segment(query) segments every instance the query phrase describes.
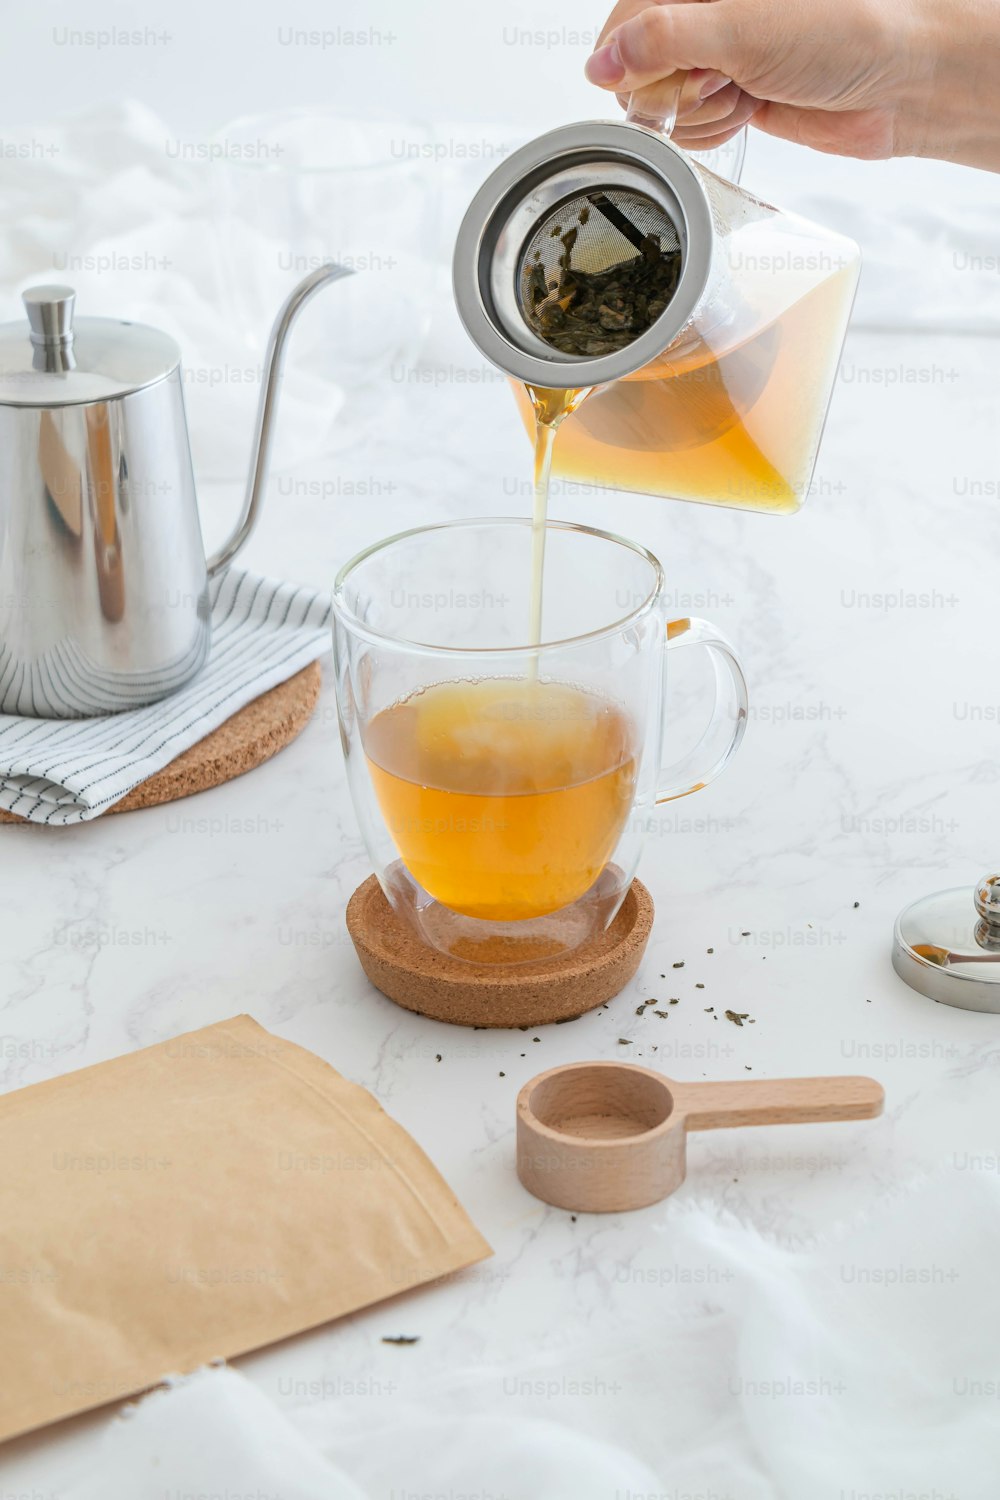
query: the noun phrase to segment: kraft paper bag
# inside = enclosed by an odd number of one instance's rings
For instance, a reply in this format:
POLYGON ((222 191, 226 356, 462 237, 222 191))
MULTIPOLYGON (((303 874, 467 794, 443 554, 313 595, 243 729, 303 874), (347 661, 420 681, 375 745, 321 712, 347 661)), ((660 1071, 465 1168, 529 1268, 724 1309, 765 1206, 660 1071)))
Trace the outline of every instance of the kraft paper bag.
POLYGON ((0 1440, 146 1389, 168 1376, 260 1347, 475 1263, 492 1253, 430 1161, 368 1093, 303 1048, 275 1037, 245 1015, 0 1098, 0 1440))

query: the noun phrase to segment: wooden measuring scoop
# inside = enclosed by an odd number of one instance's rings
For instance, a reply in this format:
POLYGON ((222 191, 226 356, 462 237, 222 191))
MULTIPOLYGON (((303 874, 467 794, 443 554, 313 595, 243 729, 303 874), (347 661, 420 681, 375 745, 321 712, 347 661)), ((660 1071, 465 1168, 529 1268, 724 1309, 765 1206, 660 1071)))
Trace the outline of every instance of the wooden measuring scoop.
POLYGON ((597 1061, 561 1066, 539 1074, 521 1089, 517 1103, 517 1172, 522 1183, 533 1195, 555 1206, 581 1212, 621 1211, 648 1206, 673 1192, 685 1180, 687 1131, 755 1125, 821 1122, 874 1118, 882 1112, 885 1092, 876 1080, 861 1076, 681 1083, 638 1065, 597 1061))

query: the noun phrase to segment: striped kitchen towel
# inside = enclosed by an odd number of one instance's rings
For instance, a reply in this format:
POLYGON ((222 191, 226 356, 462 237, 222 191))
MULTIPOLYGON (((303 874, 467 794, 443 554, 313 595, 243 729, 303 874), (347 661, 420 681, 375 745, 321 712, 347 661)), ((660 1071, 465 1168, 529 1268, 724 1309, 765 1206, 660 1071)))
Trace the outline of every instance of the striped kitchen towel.
POLYGON ((232 568, 211 582, 212 642, 208 661, 201 673, 179 691, 155 704, 102 718, 59 720, 0 715, 0 807, 32 822, 64 825, 96 818, 126 794, 235 714, 239 709, 304 668, 329 649, 331 605, 328 593, 267 579, 232 568))

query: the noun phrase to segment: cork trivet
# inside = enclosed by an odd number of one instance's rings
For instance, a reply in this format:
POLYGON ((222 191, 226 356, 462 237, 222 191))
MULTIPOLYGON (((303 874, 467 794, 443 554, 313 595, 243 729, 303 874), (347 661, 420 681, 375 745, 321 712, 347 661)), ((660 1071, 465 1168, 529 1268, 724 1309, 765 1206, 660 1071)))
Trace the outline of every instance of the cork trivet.
MULTIPOLYGON (((322 674, 319 662, 313 662, 300 672, 239 710, 234 716, 108 808, 105 815, 155 806, 187 797, 229 781, 257 767, 295 739, 309 721, 319 695, 322 674)), ((1 823, 22 823, 26 820, 0 809, 1 823)))
POLYGON ((434 1019, 465 1026, 488 1027, 536 1026, 575 1018, 615 997, 636 974, 646 946, 653 922, 653 900, 641 882, 634 880, 617 916, 606 932, 564 957, 503 968, 458 961, 422 943, 410 927, 394 913, 374 874, 355 891, 347 907, 347 926, 365 973, 375 987, 400 1006, 434 1019))

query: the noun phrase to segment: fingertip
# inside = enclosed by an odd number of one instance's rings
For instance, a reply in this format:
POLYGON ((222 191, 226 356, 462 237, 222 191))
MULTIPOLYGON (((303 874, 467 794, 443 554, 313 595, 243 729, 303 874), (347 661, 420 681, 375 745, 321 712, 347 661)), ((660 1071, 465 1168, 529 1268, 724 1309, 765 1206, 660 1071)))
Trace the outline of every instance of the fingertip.
POLYGON ((617 42, 612 41, 591 54, 585 65, 585 75, 589 82, 602 87, 616 87, 624 80, 626 69, 617 42))

